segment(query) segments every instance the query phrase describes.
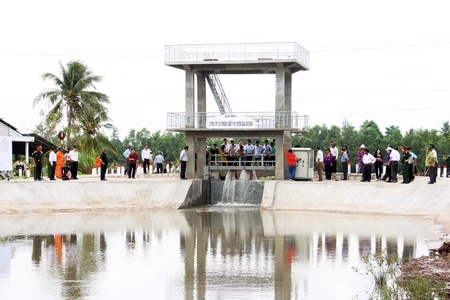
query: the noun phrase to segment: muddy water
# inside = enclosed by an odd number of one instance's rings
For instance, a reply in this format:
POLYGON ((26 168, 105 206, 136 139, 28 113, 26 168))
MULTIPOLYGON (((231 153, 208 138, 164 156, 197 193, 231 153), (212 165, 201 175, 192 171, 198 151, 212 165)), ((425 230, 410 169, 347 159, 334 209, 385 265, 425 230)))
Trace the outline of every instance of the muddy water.
POLYGON ((427 241, 438 236, 439 226, 428 219, 306 212, 278 211, 274 212, 262 211, 255 207, 233 207, 217 206, 193 210, 83 213, 66 213, 46 215, 26 215, 0 216, 0 299, 357 299, 365 299, 371 283, 352 269, 364 267, 361 256, 385 249, 408 259, 428 254, 427 241))

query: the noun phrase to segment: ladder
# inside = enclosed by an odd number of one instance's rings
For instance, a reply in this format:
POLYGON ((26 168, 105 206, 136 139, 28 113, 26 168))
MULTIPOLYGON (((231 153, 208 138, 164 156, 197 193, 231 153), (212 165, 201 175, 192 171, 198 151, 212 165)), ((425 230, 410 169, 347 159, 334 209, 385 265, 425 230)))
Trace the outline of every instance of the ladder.
POLYGON ((224 90, 218 77, 217 74, 210 74, 206 76, 206 79, 209 85, 215 100, 220 112, 222 115, 227 114, 232 114, 232 111, 226 96, 224 90))

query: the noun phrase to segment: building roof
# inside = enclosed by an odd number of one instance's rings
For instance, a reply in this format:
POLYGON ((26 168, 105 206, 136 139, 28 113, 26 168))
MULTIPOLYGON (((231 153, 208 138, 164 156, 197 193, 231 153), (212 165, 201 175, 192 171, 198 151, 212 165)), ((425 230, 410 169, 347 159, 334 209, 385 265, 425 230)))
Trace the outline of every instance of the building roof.
MULTIPOLYGON (((34 137, 34 142, 30 142, 28 143, 29 153, 31 154, 35 149, 37 145, 41 145, 42 146, 42 150, 44 153, 48 151, 54 147, 57 147, 54 144, 42 137, 34 133, 24 134, 18 133, 17 128, 0 118, 0 122, 4 124, 13 130, 19 135, 23 137, 34 137)), ((12 150, 13 154, 25 155, 26 142, 22 141, 13 141, 13 148, 12 150)))
POLYGON ((3 120, 3 118, 0 118, 0 122, 4 124, 14 130, 17 131, 17 128, 15 127, 3 120))
MULTIPOLYGON (((29 133, 31 134, 24 134, 24 136, 30 136, 34 137, 35 141, 31 143, 29 143, 29 153, 31 154, 36 148, 36 146, 41 145, 42 147, 42 151, 45 153, 52 149, 53 148, 58 146, 56 145, 44 138, 34 133, 29 133)), ((13 153, 16 154, 25 154, 25 148, 26 144, 24 143, 14 143, 19 145, 17 145, 17 150, 23 152, 15 152, 14 149, 16 149, 16 145, 13 145, 13 153)))

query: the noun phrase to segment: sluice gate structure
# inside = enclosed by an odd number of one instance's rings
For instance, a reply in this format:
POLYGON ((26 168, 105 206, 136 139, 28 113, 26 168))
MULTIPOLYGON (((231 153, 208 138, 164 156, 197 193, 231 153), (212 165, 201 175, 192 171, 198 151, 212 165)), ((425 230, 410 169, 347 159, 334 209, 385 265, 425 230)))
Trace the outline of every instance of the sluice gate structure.
MULTIPOLYGON (((186 174, 188 178, 203 178, 207 176, 210 169, 207 165, 206 158, 206 139, 216 137, 274 137, 278 146, 283 144, 290 145, 292 133, 306 133, 308 128, 308 117, 292 111, 292 77, 296 72, 309 70, 309 52, 296 43, 292 42, 285 43, 249 43, 227 44, 171 45, 165 46, 165 65, 179 69, 185 72, 185 112, 169 112, 167 116, 167 131, 178 132, 184 132, 186 136, 186 144, 190 148, 186 174), (206 84, 210 79, 221 74, 234 75, 257 74, 268 74, 275 75, 275 91, 274 112, 236 112, 224 114, 224 109, 219 106, 228 105, 215 96, 220 112, 209 112, 206 106, 206 84), (198 148, 197 159, 194 159, 194 150, 198 148)), ((275 155, 275 165, 262 168, 257 166, 234 166, 233 170, 254 170, 258 172, 264 171, 264 176, 272 175, 278 180, 283 180, 287 173, 284 161, 284 156, 280 146, 275 155)), ((216 171, 225 171, 229 167, 215 166, 216 171)))

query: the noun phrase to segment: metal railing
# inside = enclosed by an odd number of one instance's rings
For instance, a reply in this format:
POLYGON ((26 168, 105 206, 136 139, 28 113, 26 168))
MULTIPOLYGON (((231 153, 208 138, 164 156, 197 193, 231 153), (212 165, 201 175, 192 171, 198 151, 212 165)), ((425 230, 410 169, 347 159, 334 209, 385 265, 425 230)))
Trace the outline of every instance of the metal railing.
POLYGON ((275 166, 275 154, 271 155, 272 154, 267 155, 263 153, 259 154, 247 154, 238 156, 234 156, 218 154, 209 157, 209 161, 207 161, 207 164, 211 170, 221 170, 244 169, 258 169, 263 170, 265 169, 274 170, 275 166), (226 160, 222 160, 223 157, 226 160))
POLYGON ((168 64, 192 62, 210 62, 219 61, 223 62, 232 61, 254 61, 277 60, 298 60, 305 68, 309 69, 309 52, 295 42, 282 42, 278 43, 242 43, 220 44, 199 44, 177 45, 165 45, 165 63, 168 64))
POLYGON ((196 112, 192 113, 180 112, 171 112, 167 113, 167 129, 208 129, 212 130, 217 129, 297 129, 306 130, 309 128, 307 115, 299 116, 297 112, 290 112, 246 112, 234 113, 231 115, 222 115, 218 112, 196 112))

